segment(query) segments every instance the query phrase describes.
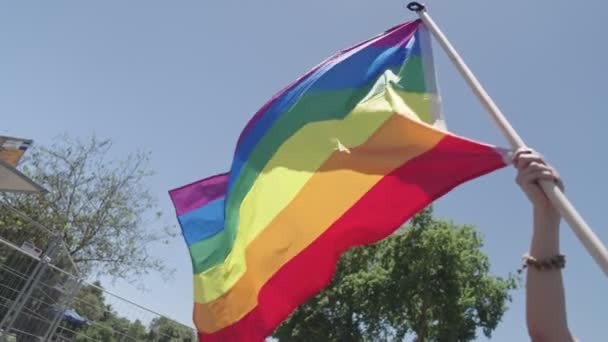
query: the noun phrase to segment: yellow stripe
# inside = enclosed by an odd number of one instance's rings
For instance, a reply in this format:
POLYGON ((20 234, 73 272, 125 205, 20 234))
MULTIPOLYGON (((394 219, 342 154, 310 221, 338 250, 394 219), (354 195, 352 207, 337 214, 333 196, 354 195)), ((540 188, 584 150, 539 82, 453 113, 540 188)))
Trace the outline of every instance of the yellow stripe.
MULTIPOLYGON (((436 101, 435 97, 436 95, 425 93, 408 92, 400 90, 396 90, 397 93, 411 109, 422 121, 432 125, 434 115, 430 111, 430 101, 436 101)), ((403 112, 399 110, 396 110, 396 112, 403 112)))
MULTIPOLYGON (((244 249, 297 194, 304 184, 311 178, 318 167, 336 150, 352 148, 362 144, 393 112, 410 113, 420 111, 420 102, 425 100, 419 95, 394 90, 388 80, 380 78, 378 86, 386 90, 360 104, 344 120, 334 120, 314 123, 304 127, 282 145, 266 166, 244 199, 240 209, 239 225, 234 248, 223 263, 194 277, 194 297, 196 302, 203 303, 216 299, 228 291, 245 271, 244 249), (405 102, 412 101, 417 110, 411 110, 405 102), (401 97, 406 95, 408 99, 404 101, 401 97), (272 197, 272 201, 265 200, 272 197)), ((412 114, 413 118, 419 120, 418 116, 412 114)))
POLYGON ((233 249, 224 262, 202 273, 195 275, 194 282, 194 298, 196 302, 205 303, 218 298, 229 290, 245 272, 246 266, 244 255, 246 246, 290 203, 304 185, 315 173, 320 166, 339 148, 357 146, 365 142, 375 130, 393 114, 392 108, 384 98, 378 97, 358 105, 344 120, 330 120, 310 124, 302 128, 282 145, 264 168, 241 204, 239 222, 233 249))
POLYGON ((282 145, 262 171, 241 204, 239 222, 236 239, 232 250, 224 262, 194 276, 194 302, 205 303, 218 298, 229 290, 246 270, 246 264, 244 256, 245 248, 298 193, 304 184, 308 181, 327 158, 336 150, 347 150, 365 142, 369 137, 393 112, 410 113, 410 117, 416 120, 421 120, 400 96, 411 94, 397 91, 393 88, 393 83, 387 80, 388 76, 380 78, 373 92, 374 97, 366 99, 342 120, 331 120, 309 124, 299 131, 282 145), (378 88, 385 88, 378 92, 378 88))
POLYGON ((314 176, 305 184, 296 197, 246 248, 247 271, 230 290, 219 299, 205 304, 195 303, 195 324, 200 331, 212 333, 239 320, 257 305, 257 296, 261 288, 281 267, 307 247, 384 176, 409 160, 430 150, 444 137, 444 133, 399 115, 394 115, 380 127, 366 143, 346 153, 335 152, 314 176))

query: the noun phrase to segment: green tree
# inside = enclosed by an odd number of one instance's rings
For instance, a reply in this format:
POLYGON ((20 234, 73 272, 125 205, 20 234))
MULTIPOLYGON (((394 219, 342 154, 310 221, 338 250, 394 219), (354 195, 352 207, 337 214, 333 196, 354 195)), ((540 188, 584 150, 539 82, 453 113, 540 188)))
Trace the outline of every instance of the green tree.
POLYGON ((147 332, 145 326, 138 320, 132 322, 123 317, 117 317, 114 313, 107 319, 102 321, 94 322, 83 329, 74 334, 75 340, 79 342, 90 341, 112 342, 119 341, 147 341, 147 332))
POLYGON ((78 342, 88 342, 92 341, 113 342, 118 340, 115 339, 113 330, 109 326, 105 325, 93 325, 76 334, 75 341, 78 342))
POLYGON ((196 341, 196 337, 194 333, 194 330, 164 317, 160 317, 152 320, 149 327, 149 333, 146 341, 157 342, 191 342, 196 341))
POLYGON ((139 341, 145 341, 147 336, 147 330, 140 320, 137 319, 133 322, 132 322, 128 328, 127 333, 126 335, 133 338, 134 340, 139 341))
POLYGON ((71 306, 74 310, 87 319, 87 324, 83 327, 71 327, 69 331, 61 333, 66 340, 87 341, 100 341, 104 342, 125 341, 147 341, 170 342, 195 341, 193 330, 176 322, 164 317, 159 317, 152 320, 148 329, 139 319, 132 321, 119 315, 111 305, 107 304, 101 285, 98 281, 90 285, 82 287, 71 306))
MULTIPOLYGON (((149 249, 152 244, 166 241, 171 235, 167 227, 159 224, 160 218, 155 198, 145 185, 145 180, 153 174, 148 168, 148 153, 134 153, 123 159, 113 159, 110 152, 112 144, 109 140, 100 140, 94 137, 84 141, 63 136, 50 146, 37 146, 30 151, 22 166, 25 173, 48 190, 49 194, 38 196, 4 195, 4 199, 13 206, 61 237, 67 247, 67 251, 78 267, 86 274, 95 273, 131 280, 137 279, 143 274, 155 270, 167 275, 171 272, 162 261, 149 255, 149 249)), ((47 245, 49 237, 2 206, 0 210, 0 231, 3 237, 12 241, 31 241, 41 247, 47 245)))
POLYGON ((273 336, 281 341, 371 341, 402 340, 405 336, 415 335, 415 341, 474 341, 478 327, 489 338, 504 313, 511 298, 509 292, 517 286, 516 276, 510 275, 506 278, 496 277, 489 274, 490 265, 488 257, 481 251, 482 239, 472 226, 455 224, 434 219, 430 207, 418 215, 406 226, 390 237, 376 244, 352 249, 340 259, 334 278, 327 288, 301 306, 275 331, 273 336))
POLYGON ((105 318, 107 309, 105 302, 105 298, 101 289, 101 283, 97 281, 93 283, 96 286, 85 286, 81 288, 72 304, 73 309, 79 314, 92 321, 100 321, 105 318))
POLYGON ((145 328, 140 321, 131 322, 124 318, 119 317, 112 307, 106 303, 106 299, 100 282, 96 281, 91 285, 87 285, 81 288, 71 304, 71 308, 87 320, 87 324, 83 327, 77 328, 73 328, 77 333, 72 335, 76 336, 76 341, 88 341, 93 340, 107 342, 120 341, 122 337, 127 336, 133 340, 137 336, 145 336, 145 328), (143 333, 140 332, 143 328, 143 333))
POLYGON ((130 332, 137 332, 137 327, 133 327, 133 323, 126 318, 115 315, 114 317, 105 323, 110 326, 114 332, 114 338, 119 341, 124 340, 137 340, 137 336, 129 335, 130 332))

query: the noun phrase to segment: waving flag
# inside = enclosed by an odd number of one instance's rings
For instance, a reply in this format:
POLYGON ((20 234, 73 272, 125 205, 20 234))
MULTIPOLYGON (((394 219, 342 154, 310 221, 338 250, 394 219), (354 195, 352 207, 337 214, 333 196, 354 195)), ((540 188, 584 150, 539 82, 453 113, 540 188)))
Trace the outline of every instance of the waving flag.
POLYGON ((494 147, 458 137, 446 131, 440 110, 429 34, 420 21, 400 25, 378 36, 339 53, 320 64, 273 97, 250 121, 240 136, 229 174, 214 176, 170 192, 191 255, 194 274, 194 319, 201 341, 260 341, 270 334, 293 310, 328 284, 340 255, 353 246, 372 243, 388 236, 417 212, 459 184, 505 166, 502 154, 494 147))

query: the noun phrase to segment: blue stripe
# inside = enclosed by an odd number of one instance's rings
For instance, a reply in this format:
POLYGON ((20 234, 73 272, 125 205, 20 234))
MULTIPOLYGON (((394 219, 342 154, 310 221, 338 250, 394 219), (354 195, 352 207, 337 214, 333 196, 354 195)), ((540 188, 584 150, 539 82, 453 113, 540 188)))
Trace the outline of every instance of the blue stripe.
POLYGON ((229 194, 238 178, 244 164, 257 144, 280 116, 292 106, 303 95, 309 91, 326 91, 357 88, 375 82, 384 71, 393 67, 400 67, 408 56, 413 53, 420 53, 420 49, 415 48, 419 45, 414 43, 414 50, 410 45, 409 49, 404 46, 388 47, 370 47, 357 51, 349 57, 323 66, 303 80, 275 101, 242 139, 236 149, 233 161, 228 189, 229 194))
POLYGON ((224 227, 224 211, 225 197, 220 197, 199 208, 177 217, 182 229, 182 233, 188 246, 214 235, 221 231, 224 227))
POLYGON ((358 88, 376 80, 384 70, 393 68, 401 65, 409 51, 401 47, 393 47, 389 48, 367 48, 349 59, 335 65, 318 79, 315 84, 311 87, 310 91, 328 91, 358 88))

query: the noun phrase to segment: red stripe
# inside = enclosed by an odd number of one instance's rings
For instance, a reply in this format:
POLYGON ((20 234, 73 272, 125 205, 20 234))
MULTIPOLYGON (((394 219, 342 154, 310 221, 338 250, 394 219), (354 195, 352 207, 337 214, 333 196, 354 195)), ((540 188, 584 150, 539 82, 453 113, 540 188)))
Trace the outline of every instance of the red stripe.
POLYGON ((282 267, 262 288, 258 296, 258 305, 238 322, 212 334, 199 334, 199 341, 263 341, 292 311, 326 286, 332 278, 338 258, 343 252, 354 246, 373 243, 390 235, 408 219, 432 202, 460 184, 505 166, 503 159, 494 148, 447 134, 433 149, 411 160, 380 180, 376 185, 312 244, 282 267))

